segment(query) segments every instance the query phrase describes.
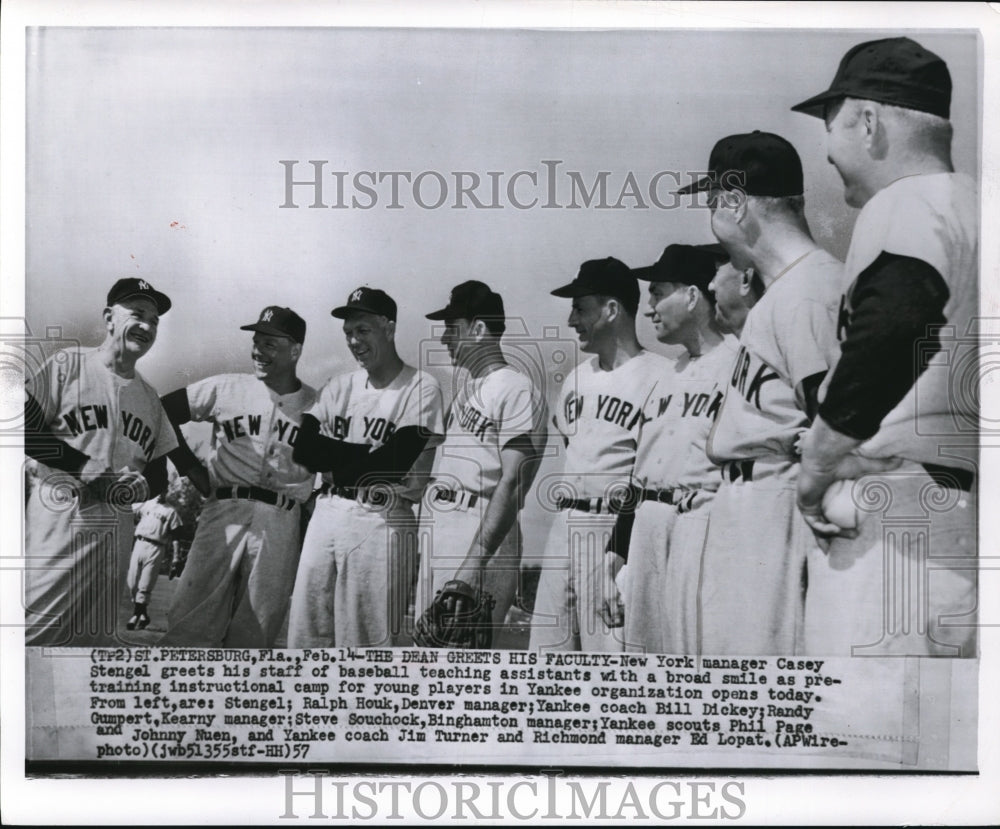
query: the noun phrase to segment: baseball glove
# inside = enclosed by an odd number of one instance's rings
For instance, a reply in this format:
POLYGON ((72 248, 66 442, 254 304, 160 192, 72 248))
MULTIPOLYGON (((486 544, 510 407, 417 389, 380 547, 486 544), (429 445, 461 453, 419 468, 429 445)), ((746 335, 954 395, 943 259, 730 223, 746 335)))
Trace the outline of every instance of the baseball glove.
POLYGON ((414 634, 414 645, 424 648, 489 649, 492 644, 492 612, 495 602, 488 592, 478 592, 462 580, 451 580, 444 585, 430 605, 416 622, 414 634))

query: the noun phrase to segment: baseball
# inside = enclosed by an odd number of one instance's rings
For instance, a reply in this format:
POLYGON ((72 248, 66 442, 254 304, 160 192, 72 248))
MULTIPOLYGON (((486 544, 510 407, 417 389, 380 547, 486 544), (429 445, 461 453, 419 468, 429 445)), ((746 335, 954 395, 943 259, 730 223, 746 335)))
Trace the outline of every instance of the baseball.
POLYGON ((822 499, 822 508, 825 518, 830 522, 844 529, 857 529, 859 522, 859 515, 852 493, 854 481, 850 480, 841 480, 833 483, 826 491, 822 499))

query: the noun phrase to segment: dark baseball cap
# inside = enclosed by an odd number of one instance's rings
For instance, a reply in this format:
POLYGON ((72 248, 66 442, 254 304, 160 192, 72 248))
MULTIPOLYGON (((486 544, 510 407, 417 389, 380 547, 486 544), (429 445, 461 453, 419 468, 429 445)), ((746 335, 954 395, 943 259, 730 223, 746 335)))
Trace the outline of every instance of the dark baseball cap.
POLYGON ((946 63, 937 55, 925 49, 918 43, 906 37, 899 37, 861 43, 849 50, 842 59, 829 89, 792 107, 793 111, 823 118, 828 103, 848 97, 874 101, 929 113, 945 118, 949 118, 952 86, 951 77, 946 63))
POLYGON ((397 320, 397 304, 389 295, 380 289, 363 286, 351 291, 345 305, 334 308, 330 313, 335 317, 345 320, 350 313, 358 312, 384 316, 393 321, 397 320))
POLYGON ((780 197, 802 195, 804 191, 802 164, 797 151, 787 140, 775 134, 756 130, 751 133, 730 135, 719 140, 712 149, 709 160, 709 175, 678 190, 678 194, 715 190, 738 190, 749 196, 780 197))
POLYGON ((502 331, 505 320, 505 312, 502 297, 481 281, 470 280, 456 286, 452 289, 448 303, 444 308, 426 315, 426 319, 435 320, 462 319, 468 320, 481 319, 498 323, 502 331))
POLYGON ((551 291, 554 296, 570 298, 592 295, 612 296, 637 306, 640 293, 637 280, 627 265, 612 256, 604 259, 586 261, 581 265, 577 275, 571 283, 551 291))
POLYGON ((239 330, 254 331, 269 335, 287 337, 301 344, 304 340, 306 331, 306 321, 289 308, 277 306, 267 306, 261 311, 259 319, 256 323, 241 326, 239 330))
POLYGON ((727 258, 720 245, 702 245, 672 244, 667 246, 655 264, 646 267, 631 269, 637 279, 654 282, 665 282, 697 286, 703 293, 708 294, 708 286, 714 277, 719 263, 727 258))
POLYGON ((136 278, 121 278, 113 285, 107 296, 107 305, 111 306, 127 298, 138 296, 151 300, 156 307, 158 314, 165 314, 172 306, 171 300, 164 294, 154 289, 150 283, 145 280, 136 278))

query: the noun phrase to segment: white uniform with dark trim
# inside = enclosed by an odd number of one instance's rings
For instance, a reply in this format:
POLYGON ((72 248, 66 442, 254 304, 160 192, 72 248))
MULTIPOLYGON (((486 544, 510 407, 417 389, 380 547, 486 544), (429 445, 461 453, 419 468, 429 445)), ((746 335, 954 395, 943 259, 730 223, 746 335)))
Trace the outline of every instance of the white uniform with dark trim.
POLYGON ((722 466, 723 480, 713 504, 705 545, 700 602, 701 654, 791 654, 801 651, 806 552, 816 543, 796 506, 797 442, 809 423, 804 401, 796 390, 804 379, 827 371, 836 349, 835 331, 842 263, 819 248, 800 259, 768 286, 766 293, 748 313, 726 389, 725 399, 706 446, 708 457, 722 466))
MULTIPOLYGON (((503 366, 483 377, 467 377, 452 403, 446 423, 446 438, 437 451, 433 479, 421 508, 420 523, 420 573, 416 598, 416 618, 420 617, 444 583, 453 578, 479 531, 492 495, 501 477, 501 450, 511 439, 526 435, 531 436, 537 452, 543 448, 547 407, 538 390, 526 375, 508 366, 503 366), (445 499, 439 496, 442 490, 452 494, 445 499)), ((521 534, 517 520, 486 566, 483 589, 491 594, 495 602, 493 616, 494 625, 501 626, 516 594, 521 553, 521 534)))
POLYGON ((133 603, 146 604, 151 596, 157 579, 163 554, 171 540, 173 532, 181 526, 181 520, 175 508, 157 498, 133 506, 133 512, 139 519, 134 531, 134 542, 127 577, 127 584, 133 603))
MULTIPOLYGON (((36 482, 28 502, 25 526, 25 599, 28 645, 98 645, 115 643, 115 621, 131 545, 133 524, 130 503, 99 503, 83 501, 72 492, 76 479, 39 461, 36 482)), ((44 422, 54 435, 93 459, 87 466, 142 472, 148 463, 177 447, 176 438, 155 390, 137 372, 132 379, 123 379, 105 367, 99 348, 67 349, 56 352, 27 383, 27 390, 44 412, 44 422)), ((111 492, 109 501, 119 502, 123 493, 111 492)))
POLYGON ((653 653, 694 653, 697 647, 698 599, 705 537, 713 498, 721 482, 719 468, 706 457, 705 442, 720 408, 736 350, 734 339, 727 337, 705 354, 693 358, 686 351, 658 383, 645 407, 645 418, 639 435, 633 481, 638 491, 657 492, 660 497, 641 500, 637 507, 622 583, 625 608, 625 638, 630 650, 653 653))
MULTIPOLYGON (((974 181, 964 174, 944 173, 901 178, 873 196, 858 215, 842 281, 845 316, 851 313, 850 297, 856 278, 884 252, 923 260, 937 270, 950 290, 944 313, 948 327, 941 335, 942 350, 933 356, 905 398, 884 418, 877 433, 860 447, 859 453, 873 458, 902 458, 905 464, 893 472, 864 476, 852 487, 861 519, 858 539, 834 538, 827 554, 814 550, 809 560, 809 589, 806 602, 806 650, 811 654, 846 656, 854 655, 975 656, 977 645, 977 492, 939 486, 922 467, 926 463, 972 472, 978 467, 979 335, 974 325, 979 299, 979 200, 974 181)), ((915 344, 915 358, 920 359, 921 345, 915 344)))
POLYGON ((280 396, 251 374, 225 374, 204 379, 186 388, 192 420, 213 423, 212 454, 208 466, 214 494, 203 506, 195 536, 168 615, 169 627, 160 644, 202 646, 273 647, 288 607, 298 561, 300 542, 300 504, 310 496, 315 476, 291 458, 303 412, 314 404, 317 391, 304 383, 298 391, 280 396), (218 497, 219 488, 258 487, 276 495, 277 504, 244 498, 218 497))
POLYGON ((643 351, 612 371, 601 370, 597 356, 578 364, 562 386, 553 419, 557 430, 565 443, 565 463, 563 472, 540 479, 537 490, 544 507, 554 512, 535 602, 530 637, 530 649, 602 651, 613 652, 624 650, 623 628, 607 628, 599 614, 610 587, 605 584, 604 556, 617 515, 608 508, 609 497, 626 492, 631 479, 644 409, 657 381, 672 370, 671 361, 655 352, 643 351), (556 502, 560 497, 589 502, 590 509, 557 509, 556 502))
MULTIPOLYGON (((353 499, 331 492, 319 496, 306 534, 289 616, 289 647, 390 646, 399 641, 414 576, 417 551, 416 522, 412 505, 420 499, 433 461, 434 446, 429 444, 400 484, 360 488, 353 499)), ((442 396, 439 382, 429 374, 406 365, 387 387, 378 389, 371 385, 366 371, 359 370, 330 379, 310 412, 319 422, 322 436, 380 448, 397 429, 416 425, 430 434, 441 435, 444 431, 442 396)), ((324 474, 324 483, 333 486, 333 475, 324 474)))

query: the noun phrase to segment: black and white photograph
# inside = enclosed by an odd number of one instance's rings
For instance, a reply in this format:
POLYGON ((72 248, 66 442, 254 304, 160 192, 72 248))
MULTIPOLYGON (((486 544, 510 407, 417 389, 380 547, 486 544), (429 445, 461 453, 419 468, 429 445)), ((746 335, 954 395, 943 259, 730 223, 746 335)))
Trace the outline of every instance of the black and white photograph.
POLYGON ((576 3, 280 4, 13 3, 3 34, 3 366, 2 769, 13 823, 552 822, 996 822, 996 599, 991 367, 998 344, 995 119, 1000 20, 991 4, 576 3))

